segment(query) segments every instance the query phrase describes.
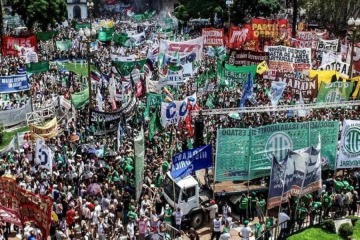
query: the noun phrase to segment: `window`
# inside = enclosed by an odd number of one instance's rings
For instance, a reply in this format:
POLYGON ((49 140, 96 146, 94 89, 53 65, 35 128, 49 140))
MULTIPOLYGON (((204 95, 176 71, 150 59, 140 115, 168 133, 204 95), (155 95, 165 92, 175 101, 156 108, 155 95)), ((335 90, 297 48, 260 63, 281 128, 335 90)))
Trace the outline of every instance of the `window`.
POLYGON ((195 186, 190 188, 189 188, 185 190, 185 193, 188 199, 189 198, 194 197, 196 192, 195 191, 195 186))

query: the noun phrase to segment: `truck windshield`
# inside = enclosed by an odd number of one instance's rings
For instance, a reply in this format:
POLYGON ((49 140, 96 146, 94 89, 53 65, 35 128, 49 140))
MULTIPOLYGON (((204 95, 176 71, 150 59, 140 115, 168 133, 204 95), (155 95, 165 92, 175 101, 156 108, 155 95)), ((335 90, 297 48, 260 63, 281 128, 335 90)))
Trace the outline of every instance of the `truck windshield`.
POLYGON ((166 175, 166 176, 163 187, 164 191, 169 198, 176 203, 179 198, 180 188, 180 187, 172 182, 174 181, 166 175), (175 187, 175 198, 176 200, 174 201, 174 185, 175 187))

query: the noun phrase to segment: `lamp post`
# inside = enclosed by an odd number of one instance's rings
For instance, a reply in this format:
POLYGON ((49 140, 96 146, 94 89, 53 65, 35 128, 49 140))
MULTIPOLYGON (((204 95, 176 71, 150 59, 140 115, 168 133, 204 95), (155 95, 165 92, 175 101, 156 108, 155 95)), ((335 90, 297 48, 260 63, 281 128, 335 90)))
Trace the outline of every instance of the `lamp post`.
POLYGON ((350 18, 347 23, 349 28, 349 32, 351 35, 351 48, 350 61, 349 74, 348 72, 349 78, 352 78, 353 76, 353 63, 354 47, 357 36, 357 33, 360 28, 360 18, 358 18, 355 20, 354 18, 350 18))
POLYGON ((228 8, 228 31, 230 31, 231 23, 231 7, 233 4, 233 0, 226 0, 226 5, 228 8))
POLYGON ((97 33, 96 29, 92 27, 92 11, 94 7, 94 3, 90 0, 87 2, 88 16, 90 20, 90 30, 89 28, 85 28, 85 30, 81 29, 80 29, 78 34, 81 38, 81 42, 86 43, 87 49, 87 57, 88 77, 89 99, 89 109, 91 109, 92 105, 92 93, 91 74, 90 70, 91 68, 91 53, 90 49, 92 40, 94 40, 97 33), (85 41, 83 38, 86 37, 85 41))

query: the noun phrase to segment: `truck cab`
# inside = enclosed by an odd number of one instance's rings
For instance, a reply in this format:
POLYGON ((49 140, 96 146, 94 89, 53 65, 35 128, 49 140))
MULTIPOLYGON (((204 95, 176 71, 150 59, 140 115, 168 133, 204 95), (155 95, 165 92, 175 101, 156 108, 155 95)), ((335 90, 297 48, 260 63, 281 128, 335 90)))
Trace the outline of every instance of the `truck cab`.
POLYGON ((202 226, 205 218, 205 213, 201 205, 205 203, 210 200, 210 192, 201 189, 197 180, 193 176, 189 175, 183 178, 173 179, 169 171, 165 178, 163 188, 163 195, 167 202, 175 209, 179 207, 184 215, 184 221, 189 221, 191 227, 197 229, 202 226))

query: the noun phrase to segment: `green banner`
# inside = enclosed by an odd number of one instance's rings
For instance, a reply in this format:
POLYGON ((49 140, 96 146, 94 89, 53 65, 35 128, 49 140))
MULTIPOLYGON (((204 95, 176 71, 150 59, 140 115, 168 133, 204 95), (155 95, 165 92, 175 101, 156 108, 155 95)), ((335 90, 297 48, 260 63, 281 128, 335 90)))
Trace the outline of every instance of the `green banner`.
POLYGON ((284 123, 269 125, 251 129, 239 128, 218 129, 217 136, 216 172, 216 181, 228 181, 253 179, 270 175, 271 164, 273 155, 280 161, 284 159, 288 149, 296 150, 310 146, 314 146, 318 145, 319 133, 321 138, 321 154, 323 161, 328 164, 324 168, 334 169, 337 152, 339 125, 339 121, 314 121, 312 122, 284 123))
POLYGON ((113 37, 113 39, 114 43, 122 46, 125 46, 126 41, 130 39, 127 34, 123 33, 119 34, 115 33, 113 37))
POLYGON ((83 30, 87 28, 89 29, 91 28, 91 24, 89 23, 75 23, 74 28, 77 32, 78 31, 81 29, 83 29, 83 30))
POLYGON ((83 107, 88 103, 89 99, 89 88, 86 88, 85 90, 71 95, 71 101, 75 109, 78 109, 83 107))
POLYGON ((154 106, 159 106, 162 104, 160 103, 164 101, 164 96, 162 94, 148 93, 147 94, 147 99, 146 106, 144 114, 145 118, 149 118, 150 114, 151 107, 154 106))
POLYGON ((38 73, 45 72, 49 71, 49 62, 47 61, 42 61, 44 62, 33 63, 27 64, 26 67, 26 72, 29 73, 38 73))
POLYGON ((98 40, 101 41, 111 41, 113 36, 113 34, 115 30, 114 28, 102 28, 102 29, 98 34, 98 40))
POLYGON ((205 104, 209 109, 213 109, 215 107, 213 102, 214 98, 214 94, 211 93, 208 97, 205 104))
POLYGON ((221 85, 226 85, 241 84, 241 85, 248 80, 248 74, 249 76, 250 72, 255 80, 257 67, 256 65, 246 66, 235 66, 227 64, 225 64, 225 66, 222 71, 221 76, 221 85))
POLYGON ((72 46, 72 41, 70 40, 65 40, 63 41, 56 41, 56 45, 57 49, 62 50, 60 51, 65 51, 69 50, 72 46))
POLYGON ((149 124, 149 140, 152 140, 155 135, 162 129, 161 120, 160 121, 159 111, 157 111, 153 113, 149 124))
POLYGON ((348 81, 350 82, 339 81, 335 81, 337 82, 332 82, 328 84, 324 82, 321 82, 321 84, 319 92, 317 98, 317 103, 338 102, 347 101, 349 98, 351 93, 352 93, 354 86, 354 82, 348 81))
POLYGON ((118 72, 123 75, 126 76, 128 76, 133 70, 135 66, 139 66, 140 71, 143 72, 143 68, 146 62, 146 59, 141 59, 143 60, 120 62, 122 61, 113 61, 113 64, 118 72))
POLYGON ((48 31, 46 32, 37 32, 36 35, 36 39, 39 41, 47 41, 52 39, 58 32, 56 31, 48 31))
POLYGON ((135 172, 136 192, 136 200, 139 200, 142 190, 143 182, 144 178, 145 160, 145 156, 144 137, 144 133, 142 127, 139 134, 139 135, 134 138, 134 148, 135 154, 134 152, 135 158, 135 172))
POLYGON ((144 16, 143 14, 134 14, 133 17, 134 21, 139 21, 143 20, 144 16))

